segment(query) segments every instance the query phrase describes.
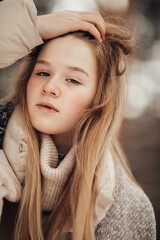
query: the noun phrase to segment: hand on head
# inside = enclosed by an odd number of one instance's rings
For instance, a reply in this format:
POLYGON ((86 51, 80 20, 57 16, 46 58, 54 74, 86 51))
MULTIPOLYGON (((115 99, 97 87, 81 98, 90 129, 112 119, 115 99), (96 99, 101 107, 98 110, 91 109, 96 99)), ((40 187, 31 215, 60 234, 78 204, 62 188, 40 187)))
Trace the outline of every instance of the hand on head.
POLYGON ((92 11, 62 11, 64 12, 59 12, 46 15, 42 15, 37 17, 37 26, 39 33, 44 40, 47 39, 54 38, 61 35, 71 32, 78 31, 78 30, 87 31, 92 34, 95 38, 96 39, 101 42, 105 39, 105 23, 102 17, 98 12, 92 11))

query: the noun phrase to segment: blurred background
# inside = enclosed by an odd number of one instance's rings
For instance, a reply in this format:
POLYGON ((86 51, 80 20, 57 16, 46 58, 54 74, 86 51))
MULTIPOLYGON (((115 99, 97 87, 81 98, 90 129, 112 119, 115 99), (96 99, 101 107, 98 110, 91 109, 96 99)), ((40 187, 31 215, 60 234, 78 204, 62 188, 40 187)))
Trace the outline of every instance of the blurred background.
MULTIPOLYGON (((109 14, 121 16, 126 19, 127 22, 132 31, 136 31, 138 35, 137 49, 131 60, 131 63, 129 75, 128 99, 121 137, 123 146, 128 159, 135 177, 138 181, 152 202, 155 212, 157 224, 157 239, 160 239, 160 1, 158 0, 118 0, 120 1, 112 0, 44 0, 34 0, 39 14, 44 14, 52 12, 66 10, 98 10, 104 14, 109 14)), ((0 70, 0 97, 4 97, 8 93, 10 84, 12 81, 19 63, 15 63, 15 64, 5 69, 0 70)))

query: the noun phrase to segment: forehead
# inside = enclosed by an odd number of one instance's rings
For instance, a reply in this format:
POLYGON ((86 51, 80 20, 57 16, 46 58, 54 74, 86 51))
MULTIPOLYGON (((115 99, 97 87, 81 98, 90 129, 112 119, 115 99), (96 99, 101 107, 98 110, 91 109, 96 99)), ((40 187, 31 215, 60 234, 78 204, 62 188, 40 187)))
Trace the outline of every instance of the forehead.
POLYGON ((69 65, 75 63, 79 65, 80 63, 81 67, 85 66, 92 67, 96 68, 96 60, 91 45, 87 42, 71 35, 67 35, 65 36, 56 38, 51 40, 45 45, 44 46, 40 52, 38 59, 42 59, 53 63, 58 65, 59 64, 63 63, 69 65))

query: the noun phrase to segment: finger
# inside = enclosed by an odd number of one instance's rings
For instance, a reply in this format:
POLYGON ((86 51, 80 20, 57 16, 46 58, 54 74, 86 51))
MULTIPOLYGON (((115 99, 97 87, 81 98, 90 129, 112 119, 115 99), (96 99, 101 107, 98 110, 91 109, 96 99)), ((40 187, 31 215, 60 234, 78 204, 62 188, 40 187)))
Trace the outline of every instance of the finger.
POLYGON ((93 25, 97 28, 101 35, 101 37, 104 41, 105 37, 105 22, 101 15, 97 12, 92 12, 80 11, 82 12, 78 12, 74 14, 79 14, 79 19, 85 22, 89 22, 87 23, 95 24, 93 25))
POLYGON ((93 37, 94 35, 94 38, 100 42, 104 41, 103 40, 99 31, 98 30, 93 24, 86 22, 81 21, 80 23, 80 21, 76 23, 75 22, 74 27, 71 31, 77 31, 79 30, 89 32, 93 37))
POLYGON ((95 25, 95 26, 98 30, 100 33, 103 40, 105 39, 105 22, 101 15, 98 12, 94 11, 64 11, 71 16, 76 19, 82 20, 82 21, 90 23, 95 25))

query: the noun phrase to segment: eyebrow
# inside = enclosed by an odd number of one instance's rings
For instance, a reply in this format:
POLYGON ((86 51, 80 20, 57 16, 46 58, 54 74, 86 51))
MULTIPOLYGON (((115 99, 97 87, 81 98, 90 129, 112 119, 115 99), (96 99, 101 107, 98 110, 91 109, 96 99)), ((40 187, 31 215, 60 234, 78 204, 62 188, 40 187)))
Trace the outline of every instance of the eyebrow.
MULTIPOLYGON (((83 73, 88 77, 89 77, 88 73, 83 69, 79 67, 75 66, 68 66, 66 67, 70 70, 81 72, 83 73)), ((44 60, 37 60, 36 64, 37 63, 42 64, 50 66, 51 64, 48 62, 44 60)))
POLYGON ((50 63, 44 60, 38 60, 37 59, 36 64, 38 63, 46 65, 50 65, 50 63))
POLYGON ((83 69, 79 67, 75 66, 68 66, 67 68, 71 70, 76 71, 83 73, 88 77, 89 77, 88 73, 83 69))

